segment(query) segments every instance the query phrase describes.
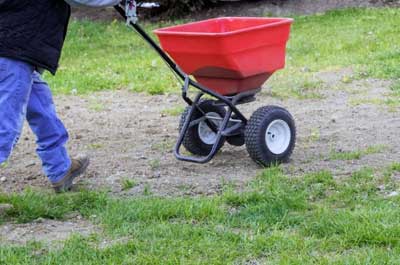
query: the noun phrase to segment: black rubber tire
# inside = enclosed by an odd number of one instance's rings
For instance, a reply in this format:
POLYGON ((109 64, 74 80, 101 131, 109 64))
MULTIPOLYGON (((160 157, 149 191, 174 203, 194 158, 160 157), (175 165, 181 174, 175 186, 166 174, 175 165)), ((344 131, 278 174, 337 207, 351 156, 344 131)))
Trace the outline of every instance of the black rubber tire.
POLYGON ((260 108, 253 113, 246 126, 245 133, 245 142, 248 153, 253 160, 263 166, 269 166, 288 161, 294 149, 296 140, 296 129, 294 120, 290 113, 285 109, 278 106, 266 106, 260 108), (275 154, 268 148, 265 137, 268 127, 274 120, 282 120, 286 122, 290 129, 291 138, 287 148, 282 154, 275 154))
MULTIPOLYGON (((196 125, 190 128, 189 128, 185 135, 182 143, 185 148, 191 153, 195 155, 203 156, 207 156, 211 152, 213 145, 208 144, 203 142, 200 137, 198 131, 198 126, 200 125, 196 125)), ((214 112, 219 114, 223 118, 227 112, 223 106, 219 106, 215 105, 213 100, 205 100, 201 101, 199 106, 203 111, 205 113, 214 112)), ((192 106, 188 106, 182 114, 179 125, 179 130, 180 132, 192 106)), ((195 120, 200 118, 204 115, 198 110, 195 110, 191 120, 195 120)), ((223 145, 225 141, 224 137, 222 137, 218 145, 217 150, 219 150, 223 145)))
POLYGON ((245 143, 245 138, 244 134, 240 134, 242 135, 230 136, 232 137, 227 137, 226 140, 230 145, 235 146, 243 146, 245 143))

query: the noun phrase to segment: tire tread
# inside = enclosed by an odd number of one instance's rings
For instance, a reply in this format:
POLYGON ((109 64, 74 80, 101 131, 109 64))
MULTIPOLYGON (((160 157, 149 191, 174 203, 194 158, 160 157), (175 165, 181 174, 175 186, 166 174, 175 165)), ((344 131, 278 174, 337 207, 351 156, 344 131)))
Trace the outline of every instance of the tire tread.
POLYGON ((249 120, 245 130, 245 140, 246 148, 251 158, 256 162, 264 166, 269 166, 276 163, 287 162, 289 159, 293 151, 295 146, 296 134, 296 129, 295 124, 293 118, 289 112, 285 109, 281 107, 273 105, 269 105, 260 108, 255 111, 249 120), (264 151, 260 144, 260 137, 262 125, 268 117, 277 113, 280 112, 280 115, 286 115, 292 123, 291 125, 294 133, 294 138, 292 139, 287 151, 283 155, 267 155, 264 151))

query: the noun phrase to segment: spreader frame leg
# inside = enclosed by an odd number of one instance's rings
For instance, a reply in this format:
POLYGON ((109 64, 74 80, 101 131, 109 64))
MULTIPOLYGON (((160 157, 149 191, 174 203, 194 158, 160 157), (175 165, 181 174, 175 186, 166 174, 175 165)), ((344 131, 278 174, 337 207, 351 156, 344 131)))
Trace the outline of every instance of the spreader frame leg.
POLYGON ((194 100, 191 105, 189 112, 185 118, 185 121, 179 135, 178 140, 175 146, 174 151, 174 155, 178 160, 203 164, 208 162, 216 155, 218 151, 220 146, 220 142, 222 138, 240 131, 244 129, 245 123, 239 120, 236 124, 228 128, 229 123, 233 112, 229 107, 225 115, 219 128, 215 128, 216 126, 211 122, 206 119, 207 124, 217 135, 215 142, 209 154, 206 156, 199 157, 182 155, 180 151, 183 144, 184 138, 190 127, 196 125, 196 123, 193 124, 192 118, 196 109, 198 109, 202 112, 200 105, 201 99, 205 94, 201 92, 196 95, 194 100))
POLYGON ((217 153, 219 149, 222 137, 234 136, 243 133, 247 122, 247 120, 236 106, 236 105, 241 103, 241 101, 247 98, 253 98, 255 94, 261 90, 257 89, 240 93, 233 96, 223 96, 215 93, 192 80, 186 75, 182 89, 182 97, 187 103, 191 107, 189 112, 185 118, 185 121, 179 135, 178 140, 174 148, 174 155, 178 160, 203 164, 209 162, 217 153), (180 151, 186 134, 190 127, 197 124, 193 124, 192 118, 196 109, 197 109, 206 116, 200 106, 201 98, 206 94, 217 99, 216 104, 220 104, 227 108, 227 111, 220 126, 218 128, 211 122, 206 119, 207 125, 218 135, 210 153, 206 156, 200 157, 188 156, 182 155, 180 151), (194 86, 201 91, 196 95, 194 100, 191 100, 188 96, 190 85, 194 86), (232 121, 232 115, 236 113, 236 119, 232 121), (232 123, 236 124, 231 125, 232 123))

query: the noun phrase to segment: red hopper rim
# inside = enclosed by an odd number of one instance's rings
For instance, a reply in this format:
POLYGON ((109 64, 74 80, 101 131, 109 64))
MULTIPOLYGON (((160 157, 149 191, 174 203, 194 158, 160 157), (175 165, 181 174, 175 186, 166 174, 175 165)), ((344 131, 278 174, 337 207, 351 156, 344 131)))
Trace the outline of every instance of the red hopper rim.
POLYGON ((245 32, 253 31, 267 28, 274 27, 285 24, 289 24, 293 23, 294 19, 288 18, 272 17, 274 18, 254 17, 222 17, 218 18, 210 19, 194 22, 178 25, 157 29, 152 32, 158 35, 177 35, 194 37, 199 36, 204 36, 223 37, 238 34, 245 32), (221 20, 225 20, 227 19, 240 19, 253 20, 266 19, 264 20, 272 19, 276 19, 279 21, 266 24, 248 27, 241 29, 225 32, 209 33, 211 32, 192 32, 184 31, 186 32, 175 30, 182 26, 188 26, 211 21, 221 20))

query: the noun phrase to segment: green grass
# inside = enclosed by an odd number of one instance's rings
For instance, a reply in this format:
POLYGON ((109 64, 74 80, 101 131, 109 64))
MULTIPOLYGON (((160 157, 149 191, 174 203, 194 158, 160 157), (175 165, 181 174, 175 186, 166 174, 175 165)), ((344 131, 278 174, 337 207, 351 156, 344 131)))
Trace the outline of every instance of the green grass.
POLYGON ((385 150, 387 146, 381 145, 375 145, 377 146, 372 146, 368 147, 365 149, 353 151, 338 151, 332 150, 329 157, 330 160, 356 160, 360 159, 364 156, 372 154, 379 153, 385 150))
MULTIPOLYGON (((318 85, 313 86, 311 91, 306 89, 307 75, 311 76, 313 72, 327 71, 347 67, 351 67, 355 72, 355 77, 343 79, 344 84, 350 82, 355 78, 364 78, 369 77, 387 79, 399 79, 400 71, 398 65, 400 61, 400 46, 397 41, 400 31, 398 24, 400 20, 400 9, 351 9, 329 12, 320 15, 297 17, 294 24, 288 49, 287 69, 276 74, 273 78, 271 84, 274 94, 284 97, 288 95, 300 98, 320 98, 318 85), (300 70, 304 68, 308 69, 306 73, 300 70)), ((390 95, 389 101, 399 101, 399 95, 390 95)))
POLYGON ((371 169, 365 168, 343 179, 335 179, 329 171, 316 172, 293 178, 284 175, 279 168, 267 169, 248 185, 244 192, 238 193, 227 185, 221 195, 210 197, 195 197, 161 198, 149 195, 132 198, 114 198, 102 193, 83 191, 77 193, 56 195, 30 191, 17 195, 0 195, 0 203, 11 203, 14 207, 0 221, 28 222, 38 218, 62 219, 70 212, 78 212, 87 219, 103 228, 105 232, 88 237, 74 236, 64 243, 63 247, 49 249, 41 243, 32 242, 24 246, 0 245, 0 264, 7 264, 244 264, 247 260, 273 264, 397 264, 400 252, 400 196, 386 198, 378 186, 390 191, 400 189, 399 183, 393 177, 400 169, 399 163, 395 163, 387 168, 390 174, 382 177, 371 169), (104 237, 124 240, 104 248, 98 247, 104 237))
POLYGON ((0 168, 6 168, 8 165, 8 163, 6 162, 4 162, 0 164, 0 168))
MULTIPOLYGON (((357 106, 363 104, 374 104, 376 105, 388 107, 387 110, 388 110, 392 112, 396 112, 397 111, 399 106, 400 106, 400 81, 398 80, 394 80, 392 84, 390 86, 390 90, 386 95, 385 97, 379 97, 365 98, 357 96, 355 96, 349 99, 349 104, 353 106, 357 106)), ((360 91, 357 92, 360 93, 360 91)))
POLYGON ((122 190, 125 191, 129 190, 138 185, 134 180, 126 178, 123 178, 121 181, 122 190))
MULTIPOLYGON (((396 178, 400 171, 400 163, 394 163, 380 172, 365 168, 339 180, 327 170, 294 177, 285 176, 278 167, 266 169, 240 193, 227 184, 221 194, 209 197, 155 197, 148 184, 144 186, 142 195, 132 198, 117 198, 102 192, 82 191, 60 195, 28 190, 20 194, 0 194, 0 202, 14 205, 0 219, 0 223, 10 222, 25 223, 41 218, 64 220, 73 211, 105 230, 87 237, 76 235, 64 242, 62 247, 49 248, 41 243, 33 242, 20 246, 0 244, 0 264, 250 264, 255 261, 264 264, 400 264, 400 196, 385 196, 391 192, 400 190, 400 186, 396 178), (127 239, 104 248, 98 247, 104 238, 127 239)), ((324 85, 314 73, 351 66, 356 74, 342 83, 350 82, 355 78, 373 77, 394 80, 388 100, 394 104, 399 101, 400 47, 398 43, 400 16, 400 9, 352 9, 307 17, 297 17, 288 49, 288 67, 271 79, 272 94, 279 97, 320 98, 324 85)), ((46 77, 56 93, 85 93, 105 89, 124 89, 155 94, 177 91, 176 81, 169 71, 143 41, 120 23, 75 22, 71 24, 58 76, 46 77)), ((383 146, 374 146, 354 152, 331 152, 330 159, 357 159, 383 150, 383 146)), ((152 150, 167 150, 171 144, 167 141, 152 145, 152 150)), ((137 183, 123 178, 121 185, 124 190, 130 189, 137 183)), ((156 170, 162 165, 157 159, 148 163, 149 169, 156 170)), ((93 100, 90 108, 94 111, 102 111, 104 106, 93 100)), ((176 107, 162 112, 167 115, 175 115, 183 110, 176 107)), ((319 132, 311 131, 310 141, 319 140, 319 132)), ((149 30, 163 25, 145 25, 149 30)), ((92 144, 90 148, 102 148, 97 144, 92 144)))
POLYGON ((95 99, 91 99, 89 100, 89 104, 88 108, 93 111, 98 112, 104 111, 106 107, 103 103, 99 102, 95 99))
MULTIPOLYGON (((324 87, 322 82, 315 76, 315 72, 326 71, 348 67, 352 67, 355 72, 355 77, 362 78, 369 77, 398 80, 400 76, 400 70, 398 66, 400 61, 400 46, 398 40, 400 33, 400 9, 384 9, 351 9, 329 12, 320 15, 296 17, 288 47, 287 58, 287 68, 274 75, 270 82, 273 95, 284 98, 295 97, 304 99, 322 97, 320 92, 324 87)), ((69 32, 62 58, 61 67, 56 77, 46 76, 55 93, 86 93, 99 90, 128 88, 133 91, 140 92, 144 91, 153 94, 158 94, 179 91, 176 81, 169 70, 147 44, 131 30, 125 27, 122 22, 103 23, 73 21, 70 26, 69 32)), ((145 28, 150 33, 152 29, 172 24, 182 23, 181 20, 172 23, 152 24, 146 24, 145 28)), ((397 104, 399 100, 399 93, 394 93, 388 97, 388 104, 397 104)), ((396 92, 398 85, 394 85, 396 92)))
POLYGON ((181 115, 184 112, 185 108, 184 106, 178 105, 180 106, 175 106, 171 108, 164 109, 161 113, 163 115, 167 115, 176 117, 181 115))
POLYGON ((174 149, 173 148, 175 144, 175 139, 164 139, 151 145, 151 149, 154 151, 163 152, 169 152, 174 149))
MULTIPOLYGON (((95 91, 107 89, 116 89, 127 88, 132 91, 139 92, 145 91, 151 94, 160 94, 174 89, 176 85, 176 81, 164 64, 139 36, 125 26, 123 22, 104 23, 84 21, 72 21, 69 30, 68 35, 63 52, 60 69, 55 77, 49 75, 45 76, 54 92, 67 94, 74 93, 80 94, 95 91)), ((146 25, 146 29, 150 30, 158 25, 146 25)))
POLYGON ((400 94, 400 79, 398 80, 392 84, 391 89, 393 94, 399 96, 400 94))
POLYGON ((301 17, 297 18, 288 51, 290 64, 296 67, 307 67, 312 71, 318 71, 335 67, 354 66, 358 73, 371 76, 390 79, 399 78, 400 74, 400 69, 397 67, 400 60, 400 47, 397 40, 400 30, 397 26, 400 21, 400 9, 352 9, 329 12, 323 15, 301 17))

